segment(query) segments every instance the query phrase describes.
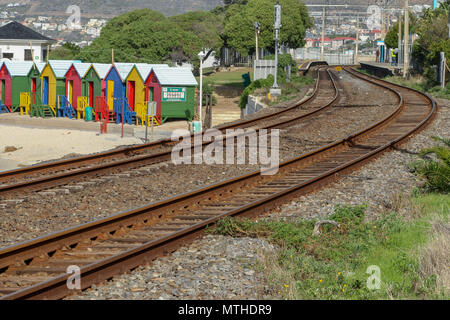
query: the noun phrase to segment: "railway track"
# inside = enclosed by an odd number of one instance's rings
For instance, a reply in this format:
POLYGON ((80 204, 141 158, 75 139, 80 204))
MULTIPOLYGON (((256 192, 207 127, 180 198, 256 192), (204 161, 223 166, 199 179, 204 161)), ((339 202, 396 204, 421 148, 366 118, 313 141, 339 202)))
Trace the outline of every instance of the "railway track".
POLYGON ((66 273, 67 267, 75 265, 80 267, 82 289, 132 269, 161 255, 172 251, 199 235, 205 227, 226 216, 245 215, 249 216, 261 214, 296 196, 312 191, 344 174, 352 171, 396 145, 403 142, 428 123, 436 112, 435 102, 429 97, 417 91, 370 78, 347 68, 347 71, 354 76, 377 85, 384 90, 389 90, 395 93, 398 99, 398 107, 391 115, 367 128, 350 136, 281 164, 278 174, 273 176, 262 176, 259 171, 231 179, 139 208, 9 247, 0 251, 0 293, 2 299, 59 299, 71 293, 66 284, 70 276, 66 273))
MULTIPOLYGON (((129 147, 87 156, 47 163, 4 172, 0 172, 0 198, 11 195, 17 197, 18 193, 34 192, 48 189, 71 183, 85 177, 96 177, 102 175, 115 173, 132 168, 137 168, 170 160, 173 144, 179 143, 169 140, 129 147)), ((265 129, 283 128, 293 124, 310 118, 324 111, 333 105, 339 97, 339 91, 331 73, 326 69, 318 69, 318 75, 313 94, 303 101, 278 112, 261 116, 248 120, 217 127, 224 135, 228 129, 244 128, 265 129), (301 108, 307 108, 311 111, 305 113, 301 108)), ((206 141, 203 146, 209 145, 206 141)))

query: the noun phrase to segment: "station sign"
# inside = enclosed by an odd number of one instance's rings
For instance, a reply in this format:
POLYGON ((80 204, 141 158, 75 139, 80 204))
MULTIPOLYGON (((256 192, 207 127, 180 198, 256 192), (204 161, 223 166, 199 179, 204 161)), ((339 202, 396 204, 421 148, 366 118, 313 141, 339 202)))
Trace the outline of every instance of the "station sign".
POLYGON ((384 41, 380 40, 377 41, 377 46, 381 46, 385 45, 384 41))
POLYGON ((182 87, 165 87, 163 88, 162 89, 162 101, 165 102, 186 102, 186 88, 182 87))

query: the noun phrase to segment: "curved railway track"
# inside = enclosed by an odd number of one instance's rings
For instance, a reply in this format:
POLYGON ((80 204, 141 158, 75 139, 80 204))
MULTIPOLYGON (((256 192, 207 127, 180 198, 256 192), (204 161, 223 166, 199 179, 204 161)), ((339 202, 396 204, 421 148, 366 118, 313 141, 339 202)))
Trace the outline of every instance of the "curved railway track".
POLYGON ((0 251, 0 294, 2 299, 59 299, 71 293, 66 284, 70 276, 66 272, 67 266, 74 265, 81 267, 81 288, 86 288, 95 283, 108 279, 117 274, 125 272, 174 250, 200 234, 205 227, 214 223, 219 219, 228 216, 261 214, 292 198, 318 188, 344 174, 352 171, 391 148, 403 142, 430 122, 436 111, 436 104, 430 97, 414 90, 370 78, 346 68, 353 76, 375 84, 384 90, 389 90, 395 93, 398 99, 398 106, 392 114, 370 127, 321 148, 280 164, 279 173, 273 176, 262 176, 259 171, 231 179, 139 208, 9 247, 0 251))
MULTIPOLYGON (((0 197, 22 192, 39 191, 67 184, 88 176, 91 177, 118 172, 123 170, 145 166, 169 160, 171 156, 171 147, 178 142, 165 140, 157 142, 124 148, 92 155, 42 164, 4 172, 0 172, 0 197)), ((313 94, 303 101, 278 112, 261 116, 248 120, 217 127, 224 135, 228 129, 245 128, 264 129, 283 128, 300 121, 308 119, 324 111, 333 105, 339 97, 339 92, 336 83, 328 69, 318 69, 318 75, 313 94), (306 113, 299 108, 306 107, 311 111, 306 113)), ((207 145, 211 142, 204 142, 203 146, 207 145)))

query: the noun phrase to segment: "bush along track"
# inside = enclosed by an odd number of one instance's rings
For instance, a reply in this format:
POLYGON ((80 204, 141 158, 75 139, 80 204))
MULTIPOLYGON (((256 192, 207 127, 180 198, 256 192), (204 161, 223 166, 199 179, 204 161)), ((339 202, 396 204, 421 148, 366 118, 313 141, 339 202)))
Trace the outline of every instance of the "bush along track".
POLYGON ((374 221, 365 221, 365 206, 337 206, 333 214, 328 218, 333 224, 315 220, 300 220, 296 222, 274 221, 261 220, 255 222, 250 220, 226 218, 208 232, 237 237, 266 238, 278 247, 277 252, 267 252, 264 259, 259 261, 254 267, 263 274, 273 296, 283 299, 390 299, 413 298, 450 298, 444 287, 445 275, 439 274, 448 271, 445 265, 433 269, 428 266, 432 264, 434 246, 431 241, 431 236, 435 223, 448 226, 448 209, 450 205, 450 197, 442 195, 428 195, 413 199, 409 204, 414 212, 420 212, 414 218, 402 216, 394 211, 374 221), (427 249, 421 249, 425 244, 427 249))
MULTIPOLYGON (((445 88, 440 88, 442 87, 436 85, 432 82, 425 80, 422 76, 412 77, 410 79, 406 79, 400 76, 387 76, 381 80, 384 80, 396 84, 408 87, 419 91, 428 93, 432 95, 433 97, 437 98, 446 99, 450 99, 450 83, 447 84, 445 88)), ((367 71, 360 68, 354 70, 356 70, 362 73, 370 76, 375 77, 374 75, 367 71)))
POLYGON ((433 137, 433 140, 437 141, 437 143, 434 147, 423 150, 420 153, 422 159, 417 161, 410 165, 411 171, 425 181, 424 191, 450 193, 450 139, 438 137, 433 137))

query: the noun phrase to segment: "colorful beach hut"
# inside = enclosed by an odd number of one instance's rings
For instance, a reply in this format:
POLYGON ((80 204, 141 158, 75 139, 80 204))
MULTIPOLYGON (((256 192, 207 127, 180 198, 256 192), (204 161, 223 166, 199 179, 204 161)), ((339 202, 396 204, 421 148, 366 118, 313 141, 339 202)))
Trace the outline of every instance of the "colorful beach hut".
POLYGON ((1 64, 0 75, 1 82, 0 86, 1 100, 3 104, 7 106, 10 112, 14 112, 19 108, 20 102, 20 94, 23 92, 30 92, 32 88, 30 85, 29 76, 34 65, 32 61, 15 62, 7 61, 1 64))
POLYGON ((107 103, 110 110, 114 110, 114 101, 118 101, 126 97, 126 86, 125 82, 134 64, 130 63, 117 63, 112 65, 105 79, 106 85, 106 91, 107 103))
POLYGON ((153 68, 159 68, 157 67, 166 68, 170 67, 166 64, 135 64, 135 65, 129 74, 126 80, 127 91, 127 95, 128 101, 133 110, 136 110, 136 106, 143 106, 146 110, 146 101, 149 101, 148 98, 145 82, 153 68))
POLYGON ((102 96, 102 81, 95 68, 91 65, 85 74, 82 80, 82 96, 87 97, 89 107, 94 107, 95 97, 99 97, 102 96))
POLYGON ((101 80, 101 96, 105 96, 106 98, 106 83, 105 79, 107 75, 110 70, 112 65, 110 64, 93 63, 93 67, 101 80))
POLYGON ((46 63, 41 63, 37 62, 39 63, 34 63, 28 75, 30 88, 30 93, 31 103, 35 105, 37 101, 41 101, 41 80, 40 76, 42 72, 46 65, 46 63))
POLYGON ((145 102, 145 92, 144 77, 140 74, 145 73, 148 75, 152 68, 147 65, 140 65, 138 70, 137 65, 134 65, 128 75, 126 79, 126 95, 129 104, 132 110, 136 110, 138 106, 141 107, 145 102))
POLYGON ((8 108, 9 112, 12 112, 12 78, 6 64, 6 62, 5 62, 1 64, 0 71, 0 101, 1 99, 0 105, 4 105, 8 108))
POLYGON ((6 67, 11 75, 12 81, 12 93, 11 102, 12 110, 15 111, 19 109, 20 103, 20 97, 21 93, 28 93, 32 92, 33 88, 33 81, 30 82, 30 76, 35 67, 34 63, 31 61, 20 61, 15 62, 5 62, 6 67))
POLYGON ((195 89, 198 84, 191 70, 186 68, 154 67, 145 81, 146 91, 146 101, 153 101, 157 103, 157 119, 160 124, 171 118, 186 119, 192 121, 195 109, 195 89))
POLYGON ((92 65, 88 63, 73 63, 65 75, 66 83, 66 90, 65 94, 67 98, 69 103, 73 106, 76 110, 78 106, 78 97, 83 96, 82 89, 83 84, 82 81, 87 72, 92 65))
POLYGON ((44 68, 41 74, 41 93, 42 101, 43 105, 47 105, 51 107, 55 110, 57 102, 57 96, 59 95, 66 96, 66 84, 65 75, 72 65, 74 63, 80 61, 72 61, 54 60, 50 60, 48 64, 44 68))

